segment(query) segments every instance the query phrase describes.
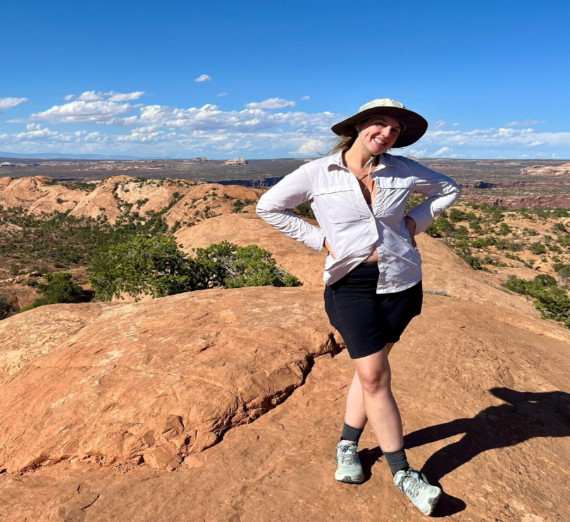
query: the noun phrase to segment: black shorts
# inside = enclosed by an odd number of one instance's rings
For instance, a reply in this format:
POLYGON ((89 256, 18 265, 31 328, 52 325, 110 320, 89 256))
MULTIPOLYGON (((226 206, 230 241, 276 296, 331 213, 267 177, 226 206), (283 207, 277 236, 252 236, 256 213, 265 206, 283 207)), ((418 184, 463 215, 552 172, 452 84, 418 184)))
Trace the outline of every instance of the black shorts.
POLYGON ((376 291, 379 275, 377 263, 363 263, 335 283, 326 287, 324 295, 326 311, 332 326, 336 328, 342 336, 352 359, 361 358, 380 351, 388 343, 396 343, 412 318, 421 313, 423 293, 421 281, 412 287, 403 291, 386 294, 377 294, 376 291))

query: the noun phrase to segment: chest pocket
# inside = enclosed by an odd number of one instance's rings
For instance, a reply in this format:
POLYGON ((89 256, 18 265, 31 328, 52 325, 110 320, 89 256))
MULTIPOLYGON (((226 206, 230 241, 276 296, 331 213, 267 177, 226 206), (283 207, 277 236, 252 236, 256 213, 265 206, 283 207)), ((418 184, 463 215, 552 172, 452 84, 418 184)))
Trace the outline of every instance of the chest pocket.
POLYGON ((314 191, 313 195, 313 199, 319 214, 332 223, 346 223, 356 221, 362 218, 359 208, 359 203, 353 190, 350 185, 340 185, 336 186, 323 188, 314 191))
POLYGON ((412 178, 381 177, 381 176, 376 179, 377 192, 375 210, 375 216, 379 218, 388 217, 403 218, 405 211, 406 203, 412 192, 414 187, 412 178))

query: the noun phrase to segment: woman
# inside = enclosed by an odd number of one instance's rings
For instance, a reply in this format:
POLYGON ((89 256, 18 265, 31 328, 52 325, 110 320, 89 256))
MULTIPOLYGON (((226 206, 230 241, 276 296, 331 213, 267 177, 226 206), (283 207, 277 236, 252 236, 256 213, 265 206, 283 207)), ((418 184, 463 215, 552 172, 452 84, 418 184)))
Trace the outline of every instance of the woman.
POLYGON ((376 99, 362 106, 357 113, 333 126, 332 130, 340 137, 330 156, 307 163, 286 177, 261 197, 257 207, 257 214, 278 230, 316 250, 327 249, 329 253, 325 265, 325 308, 332 325, 339 331, 355 364, 355 373, 348 392, 344 426, 338 446, 336 480, 357 484, 365 479, 358 455, 357 445, 365 424, 369 422, 394 476, 394 483, 423 513, 430 514, 441 493, 440 488, 428 484, 426 478, 408 465, 404 448, 402 424, 399 411, 391 390, 391 377, 388 354, 412 318, 420 313, 422 304, 421 259, 413 236, 425 230, 439 213, 453 204, 460 197, 460 188, 453 180, 404 157, 386 154, 390 148, 407 146, 419 140, 427 129, 427 120, 392 99, 376 99), (320 228, 307 223, 289 210, 306 201, 310 202, 320 228), (427 198, 406 214, 406 203, 413 191, 422 194, 427 198))

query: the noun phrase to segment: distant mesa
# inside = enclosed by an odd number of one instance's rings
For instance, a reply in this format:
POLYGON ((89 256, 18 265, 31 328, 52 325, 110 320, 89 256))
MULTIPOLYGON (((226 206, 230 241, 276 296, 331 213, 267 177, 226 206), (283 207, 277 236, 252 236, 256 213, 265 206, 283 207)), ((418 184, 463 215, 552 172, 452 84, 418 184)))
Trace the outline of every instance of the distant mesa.
POLYGON ((247 160, 243 158, 234 158, 225 162, 224 165, 244 165, 248 164, 247 160))
POLYGON ((534 176, 556 177, 559 176, 570 175, 570 163, 566 163, 558 166, 543 166, 539 165, 533 166, 526 168, 521 169, 521 175, 534 176))

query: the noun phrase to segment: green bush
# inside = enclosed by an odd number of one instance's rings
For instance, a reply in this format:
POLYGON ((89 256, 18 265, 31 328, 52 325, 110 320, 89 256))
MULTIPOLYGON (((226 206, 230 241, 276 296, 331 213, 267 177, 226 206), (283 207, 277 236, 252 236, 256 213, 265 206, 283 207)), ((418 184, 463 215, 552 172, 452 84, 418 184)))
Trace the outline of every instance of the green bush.
POLYGON ((16 312, 16 309, 13 307, 8 303, 8 299, 6 295, 0 294, 0 320, 4 319, 12 315, 16 312))
POLYGON ((89 299, 81 287, 72 281, 72 275, 69 273, 47 273, 44 275, 45 283, 37 283, 35 286, 38 291, 43 293, 43 297, 36 299, 30 308, 35 308, 44 305, 62 303, 76 303, 83 302, 89 299))
POLYGON ((90 263, 91 283, 96 293, 96 297, 103 300, 109 300, 113 297, 119 297, 123 293, 137 297, 143 294, 159 297, 175 294, 194 289, 195 285, 194 276, 186 255, 180 251, 173 236, 152 237, 136 236, 125 242, 113 245, 101 250, 91 258, 90 263))
POLYGON ((512 229, 508 226, 508 224, 503 222, 500 226, 498 231, 497 232, 498 235, 507 235, 511 233, 512 233, 512 229))
POLYGON ((546 249, 545 245, 539 242, 535 242, 530 245, 529 250, 534 254, 538 255, 546 253, 546 249))
POLYGON ((452 208, 449 213, 449 220, 452 222, 456 223, 466 219, 466 213, 461 210, 456 208, 452 208))
POLYGON ((107 300, 125 293, 137 298, 145 294, 154 297, 161 297, 189 291, 218 287, 229 288, 248 286, 301 286, 299 280, 276 265, 271 253, 256 246, 240 247, 225 241, 206 248, 195 249, 195 257, 190 257, 178 249, 174 236, 161 237, 135 237, 126 243, 114 245, 93 258, 91 266, 91 282, 98 298, 107 300))
POLYGON ((316 219, 314 214, 309 203, 305 202, 295 207, 293 210, 296 214, 302 217, 315 220, 316 219))
POLYGON ((563 323, 570 328, 570 300, 564 290, 558 287, 555 278, 546 274, 539 274, 533 281, 517 278, 513 276, 504 284, 507 288, 521 294, 532 296, 535 300, 534 305, 540 311, 543 318, 549 318, 563 323))

